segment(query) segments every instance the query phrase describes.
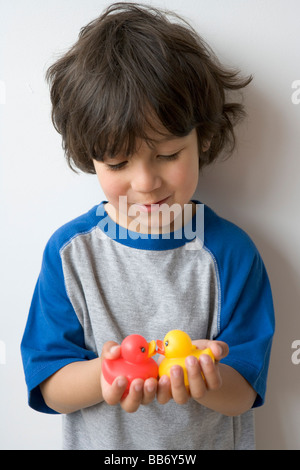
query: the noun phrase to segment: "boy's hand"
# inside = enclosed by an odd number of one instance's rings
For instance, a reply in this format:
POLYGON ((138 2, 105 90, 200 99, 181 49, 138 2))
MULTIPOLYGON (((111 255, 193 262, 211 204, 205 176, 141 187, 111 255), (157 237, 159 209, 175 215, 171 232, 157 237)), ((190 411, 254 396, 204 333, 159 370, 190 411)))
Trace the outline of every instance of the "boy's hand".
MULTIPOLYGON (((150 378, 145 381, 138 379, 133 380, 130 386, 128 395, 124 398, 122 398, 124 392, 127 386, 128 382, 127 378, 124 376, 117 377, 111 385, 105 380, 101 373, 101 386, 103 399, 110 405, 115 405, 119 403, 125 411, 131 413, 137 411, 137 410, 141 404, 145 405, 151 402, 155 399, 157 388, 157 380, 153 378, 150 378)), ((103 345, 101 359, 117 359, 120 355, 120 345, 114 342, 110 341, 103 345)))
POLYGON ((184 385, 183 371, 180 366, 173 366, 171 369, 171 378, 166 376, 162 376, 159 381, 158 386, 157 398, 160 404, 166 404, 172 397, 177 404, 184 404, 191 398, 200 402, 204 397, 208 391, 214 391, 219 389, 222 384, 221 376, 219 370, 219 361, 228 355, 229 349, 227 344, 221 341, 197 340, 192 342, 200 349, 210 348, 215 358, 215 364, 208 355, 201 355, 198 361, 194 356, 188 356, 185 362, 187 370, 189 383, 189 389, 184 385))

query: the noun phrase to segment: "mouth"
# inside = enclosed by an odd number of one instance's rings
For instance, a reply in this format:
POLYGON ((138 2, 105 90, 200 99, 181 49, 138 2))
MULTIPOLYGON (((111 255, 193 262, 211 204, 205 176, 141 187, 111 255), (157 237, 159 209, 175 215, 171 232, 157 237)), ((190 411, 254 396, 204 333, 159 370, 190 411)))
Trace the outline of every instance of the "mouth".
POLYGON ((168 200, 170 196, 167 197, 161 200, 152 202, 146 204, 142 204, 138 203, 134 204, 141 212, 154 212, 158 211, 160 206, 165 203, 167 203, 168 200))

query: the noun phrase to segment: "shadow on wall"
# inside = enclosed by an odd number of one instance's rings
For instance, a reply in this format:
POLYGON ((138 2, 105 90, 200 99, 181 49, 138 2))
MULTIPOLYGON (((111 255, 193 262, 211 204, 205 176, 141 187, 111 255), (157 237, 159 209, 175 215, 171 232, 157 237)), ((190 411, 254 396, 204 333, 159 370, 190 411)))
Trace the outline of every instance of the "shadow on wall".
POLYGON ((280 248, 272 246, 267 240, 262 240, 255 235, 256 241, 268 265, 268 272, 272 288, 276 319, 276 330, 273 345, 265 406, 256 410, 256 426, 257 446, 258 450, 300 450, 300 410, 295 409, 295 405, 299 404, 300 378, 300 366, 292 363, 292 344, 295 339, 300 339, 300 326, 299 307, 300 303, 299 282, 299 275, 280 251, 280 248))
POLYGON ((218 161, 204 170, 200 176, 197 192, 204 198, 207 203, 217 207, 221 207, 232 216, 237 208, 241 207, 248 215, 248 208, 256 209, 264 205, 264 200, 268 200, 273 191, 281 191, 276 185, 282 174, 282 166, 287 165, 283 157, 286 153, 285 128, 286 124, 280 111, 275 106, 273 102, 269 102, 264 95, 251 87, 245 94, 245 106, 248 114, 244 121, 236 129, 237 145, 236 149, 230 158, 224 161, 218 161))
MULTIPOLYGON (((291 346, 293 341, 300 338, 300 324, 299 307, 300 303, 299 282, 299 275, 283 251, 283 247, 288 243, 288 232, 284 240, 279 239, 281 231, 276 231, 278 213, 278 227, 280 227, 280 208, 278 202, 288 184, 278 184, 284 176, 283 167, 286 163, 283 158, 287 141, 287 124, 273 102, 268 102, 264 95, 260 95, 257 89, 250 88, 246 96, 246 106, 249 116, 238 129, 237 137, 238 145, 237 149, 228 161, 217 163, 202 172, 195 197, 209 206, 222 216, 232 221, 248 232, 258 248, 266 265, 272 288, 276 319, 276 331, 273 345, 269 375, 266 404, 256 411, 257 449, 300 449, 300 410, 295 410, 295 404, 299 403, 299 379, 300 365, 294 365, 291 360, 292 352, 291 346), (274 230, 272 241, 267 236, 274 230), (268 227, 268 211, 270 215, 268 227)), ((287 199, 286 193, 283 200, 287 199)))

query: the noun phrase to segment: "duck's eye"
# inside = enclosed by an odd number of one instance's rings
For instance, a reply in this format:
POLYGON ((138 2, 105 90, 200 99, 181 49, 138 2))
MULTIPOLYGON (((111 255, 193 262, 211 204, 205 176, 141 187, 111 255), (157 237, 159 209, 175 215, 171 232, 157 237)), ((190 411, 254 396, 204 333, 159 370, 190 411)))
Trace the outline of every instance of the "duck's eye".
POLYGON ((167 340, 165 343, 166 348, 168 346, 169 342, 167 340))
POLYGON ((145 350, 145 347, 141 347, 141 350, 144 354, 145 350))

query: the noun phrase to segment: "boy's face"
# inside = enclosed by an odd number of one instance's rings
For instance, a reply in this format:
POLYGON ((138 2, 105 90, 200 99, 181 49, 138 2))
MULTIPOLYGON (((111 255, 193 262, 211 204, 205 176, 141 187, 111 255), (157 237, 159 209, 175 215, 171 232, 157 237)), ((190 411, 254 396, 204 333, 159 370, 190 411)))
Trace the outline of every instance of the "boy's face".
POLYGON ((131 230, 143 233, 158 233, 170 231, 177 228, 176 223, 183 220, 184 204, 192 204, 194 214, 194 205, 190 201, 197 187, 199 170, 199 157, 197 135, 195 129, 185 137, 175 137, 163 138, 159 133, 148 136, 155 140, 155 144, 151 147, 144 141, 138 142, 137 152, 128 158, 121 154, 113 158, 106 156, 103 162, 94 161, 95 169, 102 189, 109 202, 106 206, 106 210, 110 217, 118 224, 131 230), (175 211, 170 211, 171 205, 175 211))

